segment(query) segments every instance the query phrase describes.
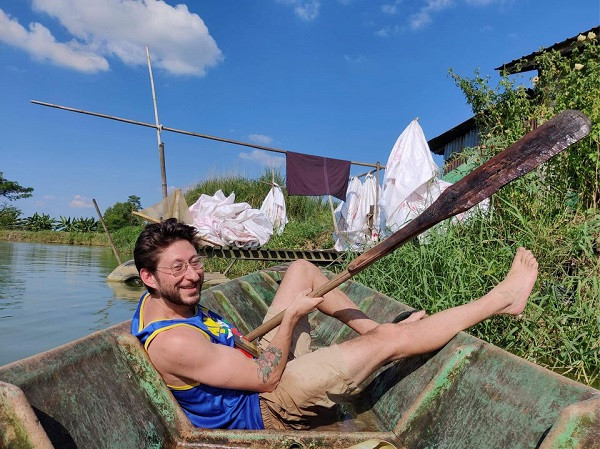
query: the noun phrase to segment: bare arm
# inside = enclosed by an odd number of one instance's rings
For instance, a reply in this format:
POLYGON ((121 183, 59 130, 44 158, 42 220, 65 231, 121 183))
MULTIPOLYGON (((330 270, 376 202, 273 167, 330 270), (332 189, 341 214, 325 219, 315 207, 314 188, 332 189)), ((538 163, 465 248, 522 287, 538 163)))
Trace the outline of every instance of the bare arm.
POLYGON ((217 387, 263 392, 273 390, 278 384, 288 359, 293 330, 298 320, 316 307, 324 298, 306 298, 306 292, 301 292, 295 300, 294 306, 287 309, 283 320, 270 344, 258 359, 249 359, 238 350, 223 345, 211 343, 204 334, 193 328, 186 326, 181 326, 158 334, 148 348, 148 352, 153 363, 168 384, 181 385, 196 382, 217 387))

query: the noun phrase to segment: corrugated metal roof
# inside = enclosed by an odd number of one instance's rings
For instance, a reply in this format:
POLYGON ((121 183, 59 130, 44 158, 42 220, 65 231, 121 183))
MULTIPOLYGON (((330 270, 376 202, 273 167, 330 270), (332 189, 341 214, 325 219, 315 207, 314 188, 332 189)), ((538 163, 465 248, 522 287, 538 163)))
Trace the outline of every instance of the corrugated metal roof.
POLYGON ((521 73, 537 69, 534 62, 534 59, 545 51, 554 50, 559 51, 563 54, 570 54, 574 48, 581 44, 577 42, 577 38, 580 34, 585 36, 590 32, 594 32, 598 37, 600 27, 596 26, 588 30, 579 33, 560 42, 555 43, 551 46, 521 57, 510 62, 504 64, 494 69, 499 71, 504 70, 511 74, 521 73))
POLYGON ((436 154, 444 154, 444 147, 449 143, 454 140, 459 136, 463 135, 467 133, 476 126, 475 119, 473 116, 453 128, 434 138, 428 141, 428 144, 431 151, 436 154))

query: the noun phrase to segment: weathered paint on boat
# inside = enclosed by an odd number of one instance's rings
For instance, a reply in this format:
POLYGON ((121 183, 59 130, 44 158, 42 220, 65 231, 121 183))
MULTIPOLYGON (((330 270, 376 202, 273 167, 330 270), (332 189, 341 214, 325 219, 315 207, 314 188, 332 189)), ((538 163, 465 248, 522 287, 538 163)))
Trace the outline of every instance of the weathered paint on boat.
MULTIPOLYGON (((523 360, 465 333, 460 334, 435 354, 406 359, 381 369, 357 396, 336 408, 331 415, 322 415, 316 429, 309 431, 237 431, 196 429, 191 426, 175 402, 139 344, 128 332, 127 322, 55 349, 0 368, 0 447, 19 448, 44 447, 67 448, 302 448, 345 448, 369 439, 390 441, 399 448, 532 448, 547 449, 570 448, 600 448, 600 391, 578 383, 523 360)), ((244 333, 259 325, 283 274, 264 270, 203 291, 203 303, 237 323, 244 333)), ((409 307, 350 280, 341 286, 363 310, 380 321, 391 321, 409 307)), ((312 317, 315 340, 323 346, 352 337, 353 331, 335 320, 317 313, 312 317)))

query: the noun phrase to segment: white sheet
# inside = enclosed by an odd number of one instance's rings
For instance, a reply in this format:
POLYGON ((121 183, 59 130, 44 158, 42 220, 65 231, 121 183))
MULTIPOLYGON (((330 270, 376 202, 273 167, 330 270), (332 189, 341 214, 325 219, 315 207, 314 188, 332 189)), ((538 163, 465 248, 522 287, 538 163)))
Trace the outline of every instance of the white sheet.
POLYGON ((273 228, 274 232, 278 235, 282 233, 288 221, 286 213, 286 206, 283 193, 281 187, 275 183, 271 189, 270 189, 261 206, 260 211, 266 214, 273 228))
POLYGON ((201 236, 214 243, 224 246, 234 246, 242 248, 260 247, 268 242, 273 233, 273 227, 265 213, 253 208, 247 203, 235 203, 235 194, 231 193, 227 198, 220 189, 212 197, 204 194, 189 208, 193 223, 201 236))

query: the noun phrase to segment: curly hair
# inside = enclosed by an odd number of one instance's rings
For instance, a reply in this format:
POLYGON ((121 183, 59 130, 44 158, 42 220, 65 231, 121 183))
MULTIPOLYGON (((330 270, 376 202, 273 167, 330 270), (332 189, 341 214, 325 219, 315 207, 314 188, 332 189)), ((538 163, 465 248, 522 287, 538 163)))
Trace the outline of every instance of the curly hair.
MULTIPOLYGON (((134 250, 134 260, 138 273, 143 267, 151 273, 155 273, 157 266, 160 253, 173 243, 177 241, 184 240, 190 242, 198 251, 198 244, 194 238, 197 233, 197 229, 192 226, 186 224, 178 221, 174 218, 170 218, 163 222, 148 224, 137 239, 134 250)), ((149 293, 153 293, 148 286, 149 293)))

